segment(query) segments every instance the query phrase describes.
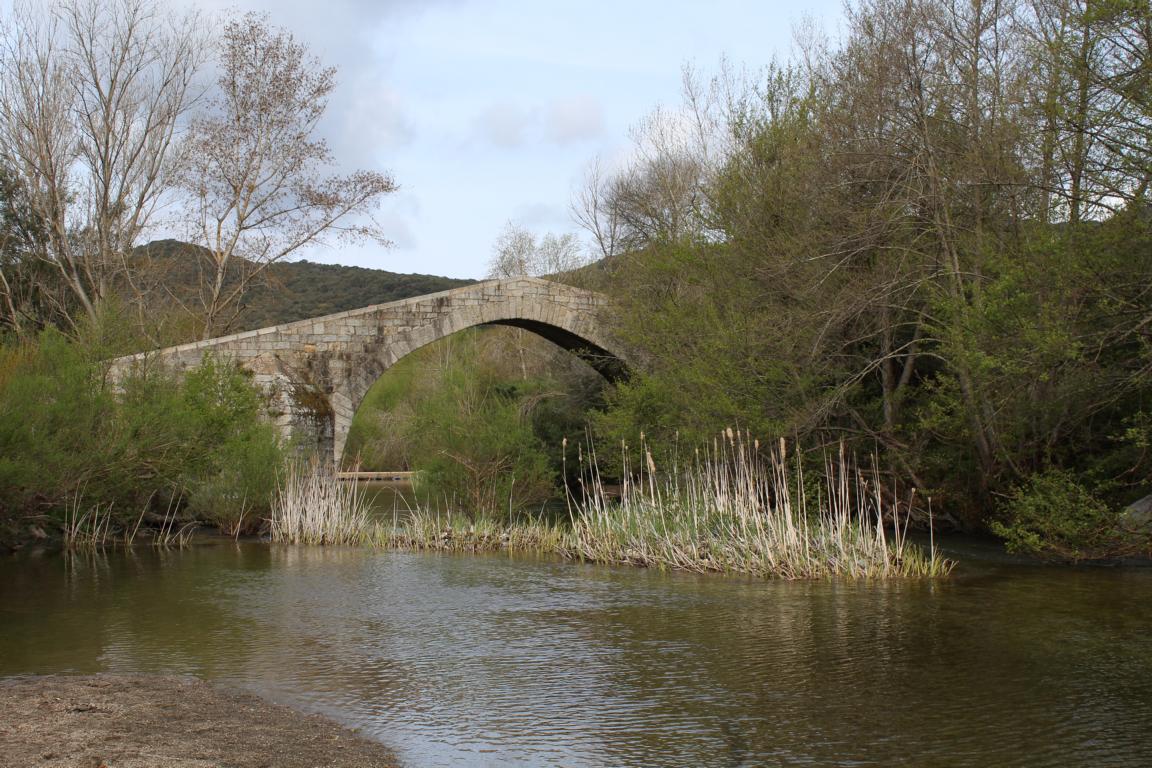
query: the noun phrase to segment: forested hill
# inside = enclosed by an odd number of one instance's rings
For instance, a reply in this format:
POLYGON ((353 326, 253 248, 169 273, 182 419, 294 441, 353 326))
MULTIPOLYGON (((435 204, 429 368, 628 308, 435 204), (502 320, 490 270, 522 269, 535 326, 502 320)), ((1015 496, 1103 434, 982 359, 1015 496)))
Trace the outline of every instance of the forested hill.
MULTIPOLYGON (((413 273, 399 273, 377 269, 317 263, 302 260, 272 264, 244 297, 245 309, 230 330, 239 331, 264 327, 460 287, 477 281, 413 273)), ((194 300, 199 278, 196 259, 199 248, 173 239, 151 242, 143 248, 153 266, 164 270, 167 285, 175 287, 182 300, 194 300)))
POLYGON ((270 268, 267 281, 253 289, 247 300, 247 308, 240 320, 243 328, 258 328, 436 292, 471 284, 476 281, 421 274, 405 274, 376 269, 301 261, 277 263, 270 268))

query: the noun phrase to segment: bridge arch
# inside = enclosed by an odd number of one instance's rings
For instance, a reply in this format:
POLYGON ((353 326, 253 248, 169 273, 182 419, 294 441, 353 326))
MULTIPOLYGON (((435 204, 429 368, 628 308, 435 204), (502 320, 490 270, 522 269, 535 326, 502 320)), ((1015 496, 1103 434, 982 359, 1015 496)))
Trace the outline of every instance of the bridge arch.
MULTIPOLYGON (((397 332, 379 335, 380 342, 365 345, 365 353, 346 376, 338 378, 331 394, 333 410, 333 460, 339 465, 353 418, 371 387, 389 369, 408 354, 460 331, 479 326, 509 326, 527 330, 580 357, 609 381, 617 381, 627 376, 627 367, 622 357, 609 349, 613 346, 602 329, 601 311, 606 309, 607 301, 602 295, 539 279, 521 279, 484 282, 477 287, 487 298, 479 304, 460 300, 468 298, 467 288, 437 294, 436 310, 417 323, 402 326, 397 332)), ((418 314, 423 315, 428 311, 422 307, 418 314)))
POLYGON ((251 372, 268 397, 270 414, 284 435, 305 451, 315 451, 338 466, 354 415, 372 384, 399 360, 419 348, 467 328, 485 325, 505 325, 527 329, 582 357, 610 381, 625 377, 628 368, 603 325, 603 313, 609 310, 608 299, 601 294, 538 278, 517 278, 479 283, 471 286, 121 358, 111 363, 113 377, 132 366, 161 364, 179 370, 195 367, 208 355, 234 360, 251 372))

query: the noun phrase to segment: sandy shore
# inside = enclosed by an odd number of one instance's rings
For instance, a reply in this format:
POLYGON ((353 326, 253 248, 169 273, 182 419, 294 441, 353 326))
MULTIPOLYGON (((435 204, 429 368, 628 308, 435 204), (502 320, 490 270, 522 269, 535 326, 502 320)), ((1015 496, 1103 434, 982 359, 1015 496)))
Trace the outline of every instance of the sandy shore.
POLYGON ((390 751, 324 718, 300 713, 245 693, 226 690, 189 677, 100 675, 23 677, 0 680, 0 752, 4 765, 62 768, 389 768, 397 764, 390 751))

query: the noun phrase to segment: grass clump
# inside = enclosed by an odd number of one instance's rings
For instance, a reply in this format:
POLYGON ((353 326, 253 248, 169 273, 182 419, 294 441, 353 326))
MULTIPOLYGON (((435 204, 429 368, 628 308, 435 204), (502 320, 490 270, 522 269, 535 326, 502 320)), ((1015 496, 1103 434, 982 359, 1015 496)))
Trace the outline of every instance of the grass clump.
POLYGON ((826 461, 823 490, 811 499, 800 462, 788 463, 785 442, 765 455, 737 431, 727 430, 709 451, 696 453, 690 463, 659 474, 650 452, 643 447, 640 470, 632 472, 626 454, 619 500, 613 498, 602 481, 594 452, 589 455, 582 496, 572 502, 571 555, 593 561, 673 568, 693 572, 730 572, 791 579, 833 577, 859 578, 944 576, 954 563, 907 540, 908 516, 883 494, 877 473, 860 473, 842 449, 838 459, 826 461))
POLYGON ((299 465, 291 465, 271 505, 270 534, 272 541, 293 544, 330 545, 355 545, 370 542, 373 528, 368 499, 355 483, 339 481, 332 468, 322 468, 316 465, 305 468, 299 465))
POLYGON ((618 499, 602 479, 594 451, 581 458, 582 493, 570 495, 568 517, 555 522, 523 515, 508 518, 415 508, 388 521, 372 518, 367 497, 352 483, 341 483, 330 470, 291 468, 272 508, 271 531, 273 541, 295 544, 359 544, 393 549, 474 553, 505 550, 544 552, 586 561, 673 569, 694 572, 738 573, 790 579, 845 578, 934 577, 947 575, 954 565, 930 546, 927 550, 907 539, 908 515, 882 491, 877 472, 860 472, 842 449, 838 457, 826 461, 822 486, 806 480, 800 461, 788 461, 785 444, 765 453, 739 433, 728 430, 710 451, 698 452, 689 463, 659 473, 650 452, 644 447, 642 465, 634 473, 624 457, 624 479, 618 499))
MULTIPOLYGON (((119 545, 130 547, 135 545, 149 507, 144 506, 133 525, 121 527, 113 514, 113 504, 95 504, 85 509, 82 493, 77 493, 66 508, 62 528, 62 543, 65 550, 70 551, 100 550, 119 545)), ((173 493, 167 510, 155 526, 149 527, 145 532, 152 546, 162 548, 183 548, 189 545, 197 526, 195 521, 182 522, 179 518, 175 506, 177 495, 173 493)))
POLYGON ((581 493, 570 495, 568 519, 554 522, 523 516, 510 520, 416 509, 388 524, 375 522, 369 540, 376 546, 414 550, 469 552, 508 550, 547 552, 585 561, 673 569, 694 572, 738 573, 790 579, 839 578, 933 577, 948 575, 954 564, 930 546, 927 551, 907 538, 908 516, 883 493, 876 472, 861 473, 844 453, 826 462, 823 485, 809 482, 798 462, 788 462, 784 444, 764 455, 740 434, 729 430, 710 452, 697 453, 691 462, 660 473, 646 448, 641 468, 634 473, 624 457, 624 481, 617 496, 601 475, 594 451, 581 458, 581 493))

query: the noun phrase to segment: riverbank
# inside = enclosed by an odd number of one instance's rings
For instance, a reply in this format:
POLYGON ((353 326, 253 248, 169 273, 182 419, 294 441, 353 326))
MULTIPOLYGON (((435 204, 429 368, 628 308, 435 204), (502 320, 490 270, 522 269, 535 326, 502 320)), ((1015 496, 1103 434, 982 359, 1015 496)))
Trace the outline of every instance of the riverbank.
POLYGON ((84 676, 54 675, 0 679, 0 756, 7 765, 53 768, 237 768, 390 768, 398 764, 390 751, 325 718, 270 703, 251 694, 220 688, 190 677, 106 675, 84 676))

